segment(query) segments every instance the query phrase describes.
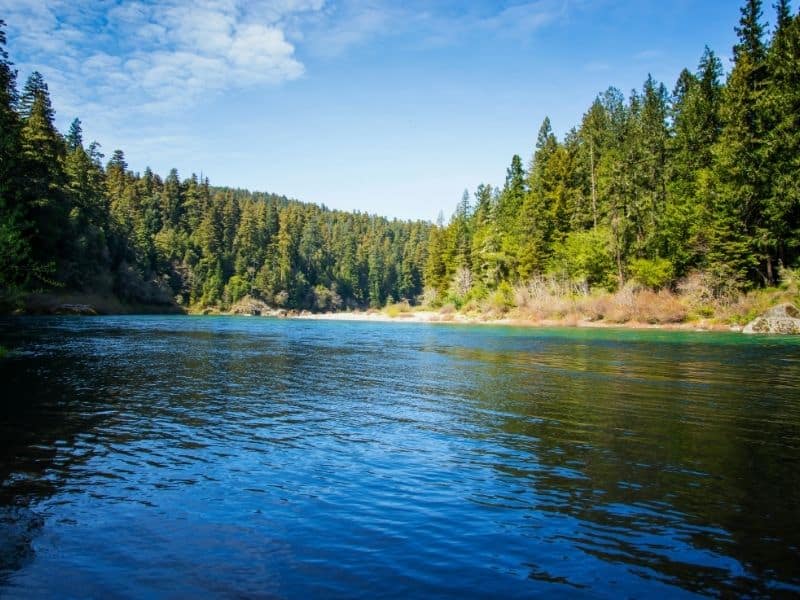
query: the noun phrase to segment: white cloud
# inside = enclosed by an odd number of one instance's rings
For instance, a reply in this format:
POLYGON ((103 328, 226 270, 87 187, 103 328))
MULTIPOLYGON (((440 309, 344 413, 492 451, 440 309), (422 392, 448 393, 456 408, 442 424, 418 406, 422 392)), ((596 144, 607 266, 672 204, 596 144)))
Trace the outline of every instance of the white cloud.
POLYGON ((610 70, 610 66, 607 62, 597 61, 590 61, 584 65, 584 70, 591 72, 601 72, 610 70))
POLYGON ((588 0, 532 0, 499 4, 489 0, 470 2, 415 0, 400 3, 393 0, 0 0, 0 16, 7 21, 9 48, 23 78, 33 70, 41 71, 50 87, 62 129, 74 116, 84 117, 88 140, 96 138, 145 157, 162 155, 169 150, 180 156, 179 143, 203 144, 180 117, 217 94, 290 82, 304 76, 305 66, 300 56, 335 58, 346 52, 372 50, 366 46, 377 41, 397 42, 416 50, 426 46, 445 44, 472 44, 479 35, 486 38, 518 37, 522 39, 567 16, 568 7, 588 0))
POLYGON ((530 2, 509 6, 497 13, 484 18, 478 21, 479 26, 498 31, 528 34, 552 22, 565 15, 567 10, 567 2, 563 0, 538 0, 530 2))
POLYGON ((634 55, 634 59, 638 61, 650 61, 662 58, 664 56, 664 52, 660 50, 654 49, 649 49, 638 52, 634 55))
POLYGON ((310 15, 306 14, 300 21, 292 18, 284 20, 287 36, 290 40, 303 43, 314 55, 335 58, 354 47, 368 43, 382 37, 387 38, 412 33, 411 44, 418 47, 432 47, 468 43, 477 35, 499 38, 509 37, 524 38, 546 26, 567 17, 572 5, 581 5, 587 0, 534 0, 509 4, 490 1, 465 3, 433 2, 425 0, 410 0, 403 2, 388 0, 339 0, 328 3, 320 10, 310 15))
POLYGON ((298 43, 317 56, 335 57, 350 49, 379 37, 414 32, 413 44, 445 44, 467 42, 475 35, 492 36, 527 35, 565 16, 569 4, 584 0, 535 0, 507 5, 488 3, 463 6, 417 1, 399 3, 388 0, 197 0, 0 0, 0 12, 8 22, 10 48, 23 73, 36 69, 46 75, 57 107, 70 114, 86 114, 82 109, 90 102, 113 108, 126 117, 151 110, 176 111, 194 105, 199 99, 224 91, 285 82, 302 77, 306 69, 295 53, 298 43))
POLYGON ((295 57, 295 46, 285 37, 282 21, 302 12, 321 10, 324 0, 279 0, 261 3, 253 11, 246 0, 158 0, 154 2, 130 2, 118 4, 111 0, 0 0, 0 12, 8 23, 10 44, 15 58, 23 71, 40 70, 45 74, 58 106, 69 113, 84 113, 83 108, 90 102, 114 108, 127 116, 156 109, 173 111, 193 105, 199 98, 226 90, 288 81, 303 76, 305 66, 295 57))

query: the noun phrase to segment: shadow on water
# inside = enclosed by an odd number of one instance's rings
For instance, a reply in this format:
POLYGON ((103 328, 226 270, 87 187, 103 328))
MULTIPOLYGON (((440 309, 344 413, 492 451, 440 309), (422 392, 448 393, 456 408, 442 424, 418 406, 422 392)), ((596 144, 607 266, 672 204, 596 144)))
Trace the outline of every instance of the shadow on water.
MULTIPOLYGON (((527 488, 512 501, 517 509, 570 517, 579 525, 567 536, 569 543, 604 562, 623 563, 642 576, 702 593, 768 594, 777 587, 800 591, 800 464, 800 402, 798 361, 790 358, 798 347, 765 344, 735 347, 695 341, 656 348, 648 342, 587 342, 568 336, 542 346, 541 340, 521 340, 513 351, 458 347, 446 348, 446 353, 464 362, 475 384, 474 396, 482 410, 475 412, 477 431, 500 445, 492 452, 499 477, 527 481, 527 488)), ((530 577, 547 580, 553 577, 534 568, 530 577)))
POLYGON ((329 596, 430 594, 435 596, 560 594, 603 596, 688 593, 742 595, 800 592, 800 363, 797 344, 727 336, 616 332, 565 332, 352 323, 311 323, 262 319, 90 318, 0 320, 0 342, 14 352, 0 363, 4 392, 0 408, 0 587, 29 593, 158 594, 177 586, 187 594, 329 596), (54 588, 50 572, 70 573, 54 588))

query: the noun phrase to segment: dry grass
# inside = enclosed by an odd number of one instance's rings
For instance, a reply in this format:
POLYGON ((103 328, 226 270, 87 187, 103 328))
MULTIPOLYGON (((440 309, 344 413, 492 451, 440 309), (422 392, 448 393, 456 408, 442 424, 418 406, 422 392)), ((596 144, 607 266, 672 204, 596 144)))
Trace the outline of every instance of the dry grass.
POLYGON ((651 324, 672 324, 686 321, 690 313, 686 303, 678 296, 668 290, 654 291, 632 283, 613 293, 601 290, 590 292, 584 287, 551 277, 541 277, 514 288, 515 317, 531 321, 557 321, 567 325, 576 325, 582 321, 621 323, 635 322, 651 324))
POLYGON ((789 290, 783 289, 769 288, 765 290, 751 291, 738 297, 733 301, 718 308, 715 315, 718 320, 727 323, 743 325, 749 322, 765 312, 770 308, 779 304, 788 303, 796 305, 800 304, 800 295, 789 290))
POLYGON ((571 313, 575 312, 576 306, 574 289, 567 283, 552 277, 540 277, 532 280, 525 284, 518 285, 514 288, 513 297, 518 316, 535 320, 560 319, 571 313))
POLYGON ((689 312, 681 300, 667 289, 656 292, 647 288, 643 289, 632 286, 627 286, 613 294, 604 294, 588 298, 581 303, 579 311, 589 320, 594 321, 602 320, 615 323, 622 323, 633 322, 655 324, 680 323, 686 321, 689 312))
POLYGON ((406 301, 399 302, 387 305, 384 309, 384 313, 391 318, 395 318, 403 316, 410 316, 412 309, 411 305, 406 301))
POLYGON ((442 306, 439 310, 439 314, 443 316, 450 316, 454 315, 457 311, 456 305, 449 303, 442 306))

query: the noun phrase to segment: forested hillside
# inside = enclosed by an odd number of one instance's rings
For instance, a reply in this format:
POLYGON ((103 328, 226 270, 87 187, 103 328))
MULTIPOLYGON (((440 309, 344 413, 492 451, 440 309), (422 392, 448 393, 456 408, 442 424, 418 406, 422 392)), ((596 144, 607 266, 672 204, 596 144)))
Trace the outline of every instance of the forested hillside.
POLYGON ((14 73, 4 51, 0 68, 0 107, 2 122, 2 172, 0 176, 0 253, 3 257, 0 279, 6 305, 20 301, 27 290, 74 290, 111 294, 127 303, 196 306, 228 306, 249 293, 275 306, 327 310, 381 305, 392 299, 417 297, 422 291, 422 271, 431 224, 420 222, 400 222, 369 215, 336 211, 274 195, 213 187, 194 176, 182 181, 174 169, 163 179, 149 170, 137 175, 128 170, 123 152, 115 151, 104 167, 97 144, 85 145, 77 118, 65 136, 55 130, 47 85, 35 72, 17 94, 14 73))
POLYGON ((424 281, 456 303, 499 286, 546 274, 579 287, 619 288, 630 280, 651 288, 672 287, 692 271, 716 294, 727 294, 751 287, 773 285, 778 277, 778 267, 795 265, 800 251, 800 16, 791 16, 787 0, 777 2, 774 28, 768 42, 759 0, 748 0, 742 9, 731 72, 723 83, 723 64, 707 47, 695 72, 683 70, 671 92, 650 77, 627 97, 614 87, 601 94, 584 115, 579 125, 558 141, 545 117, 527 171, 520 156, 513 156, 503 188, 479 186, 472 200, 467 192, 448 227, 433 231, 424 281))
POLYGON ((675 289, 689 277, 700 278, 711 294, 722 296, 778 282, 782 268, 796 266, 800 251, 800 15, 791 15, 788 0, 777 1, 773 26, 765 26, 760 0, 747 0, 742 9, 729 75, 716 55, 707 47, 695 71, 683 70, 672 90, 648 76, 642 89, 626 95, 613 87, 598 96, 577 125, 559 141, 545 117, 529 163, 514 155, 503 187, 480 185, 472 196, 467 191, 448 224, 391 221, 380 217, 332 210, 273 195, 216 187, 194 176, 182 181, 174 169, 163 179, 150 171, 131 173, 120 150, 105 163, 96 143, 85 144, 77 118, 65 135, 56 130, 47 85, 37 72, 19 90, 0 27, 0 286, 5 309, 24 303, 25 294, 34 290, 74 290, 110 294, 128 303, 226 307, 248 294, 273 306, 319 310, 381 306, 394 300, 461 305, 500 294, 512 305, 511 287, 545 276, 561 282, 573 293, 620 289, 629 283, 652 289, 675 289))

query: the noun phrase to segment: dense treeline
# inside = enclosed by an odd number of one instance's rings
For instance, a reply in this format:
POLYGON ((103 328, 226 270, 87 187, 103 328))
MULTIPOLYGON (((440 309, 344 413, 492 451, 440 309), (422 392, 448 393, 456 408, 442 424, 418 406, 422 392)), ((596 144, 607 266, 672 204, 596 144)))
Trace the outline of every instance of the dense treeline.
POLYGON ((422 276, 430 223, 390 221, 376 216, 336 211, 271 195, 214 187, 194 176, 181 182, 175 169, 164 180, 149 170, 137 175, 128 170, 123 153, 116 150, 104 168, 97 144, 84 145, 80 121, 75 120, 66 136, 56 130, 47 87, 40 74, 34 72, 18 95, 13 71, 5 51, 0 58, 0 116, 2 123, 0 190, 0 283, 8 301, 26 290, 56 288, 107 293, 129 303, 228 306, 249 294, 276 306, 322 310, 382 305, 394 299, 418 297, 423 288, 422 276))
POLYGON ((672 92, 648 76, 641 91, 634 90, 627 99, 614 87, 599 96, 584 115, 580 124, 559 141, 553 133, 548 119, 544 119, 527 172, 519 156, 513 156, 503 188, 481 185, 474 194, 474 204, 467 192, 447 227, 433 230, 424 278, 441 300, 458 303, 542 274, 557 277, 579 287, 597 286, 615 290, 631 280, 648 287, 672 286, 690 271, 700 272, 716 295, 776 282, 780 265, 793 266, 800 255, 800 16, 791 16, 787 0, 777 2, 775 29, 767 42, 759 0, 747 0, 742 10, 732 68, 724 83, 721 61, 706 47, 696 72, 682 71, 672 92))
POLYGON ((575 290, 618 289, 630 282, 655 289, 673 286, 689 273, 699 273, 710 290, 719 295, 775 283, 781 268, 797 265, 800 245, 800 15, 791 16, 788 0, 778 0, 772 34, 766 35, 760 0, 745 0, 731 70, 724 82, 721 61, 707 48, 695 73, 683 70, 672 92, 650 77, 627 98, 613 87, 598 97, 577 126, 559 141, 545 118, 528 168, 514 155, 502 188, 483 185, 464 196, 448 225, 398 221, 332 210, 275 196, 212 186, 195 175, 181 182, 175 169, 164 179, 150 171, 131 173, 120 150, 104 165, 97 144, 84 145, 79 119, 64 136, 56 130, 46 82, 34 72, 19 93, 0 26, 0 288, 6 305, 33 289, 81 290, 112 294, 127 302, 227 307, 248 294, 275 306, 321 310, 382 305, 400 299, 457 304, 498 295, 511 302, 511 286, 544 275, 568 282, 575 290))

